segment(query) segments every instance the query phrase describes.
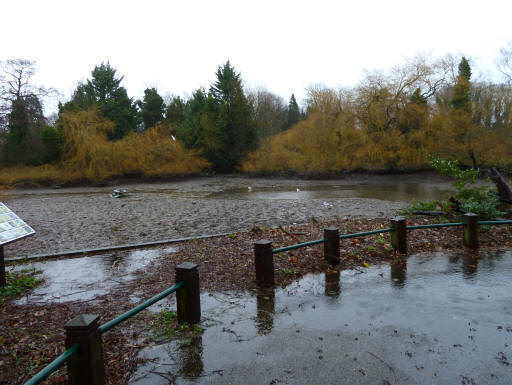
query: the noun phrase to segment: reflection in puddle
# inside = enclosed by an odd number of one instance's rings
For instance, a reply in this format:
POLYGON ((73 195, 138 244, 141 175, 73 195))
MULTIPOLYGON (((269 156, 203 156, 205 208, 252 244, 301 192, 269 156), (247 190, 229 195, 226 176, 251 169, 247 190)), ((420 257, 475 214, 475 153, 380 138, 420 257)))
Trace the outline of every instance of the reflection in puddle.
POLYGON ((175 248, 170 247, 165 249, 158 248, 83 257, 25 264, 14 267, 12 269, 23 269, 32 267, 43 272, 41 276, 46 282, 38 286, 28 295, 19 299, 17 303, 21 304, 37 302, 62 302, 93 299, 97 296, 106 294, 122 282, 133 279, 136 271, 146 266, 159 255, 177 252, 175 248))
POLYGON ((407 272, 407 257, 401 257, 391 262, 390 265, 391 279, 394 286, 401 288, 405 285, 407 272))
POLYGON ((373 266, 367 269, 308 275, 286 287, 254 293, 202 294, 204 335, 189 341, 172 341, 146 349, 140 353, 151 363, 140 367, 130 380, 130 384, 168 384, 163 374, 178 384, 207 384, 318 383, 355 383, 432 384, 434 372, 436 385, 460 383, 462 375, 477 383, 505 384, 510 376, 509 367, 495 357, 512 356, 512 302, 509 297, 512 287, 512 252, 476 256, 462 252, 448 255, 442 253, 420 254, 395 261, 389 265, 373 266))
POLYGON ((202 336, 198 335, 193 337, 181 344, 179 348, 180 352, 178 356, 179 373, 186 377, 199 377, 203 372, 203 363, 202 359, 203 349, 203 345, 202 336))
POLYGON ((257 302, 257 315, 256 322, 258 333, 261 335, 268 334, 272 331, 274 322, 275 304, 275 291, 272 289, 267 289, 257 294, 256 298, 257 302))
POLYGON ((338 297, 340 294, 340 272, 336 270, 332 271, 325 272, 325 295, 327 296, 334 297, 338 297))

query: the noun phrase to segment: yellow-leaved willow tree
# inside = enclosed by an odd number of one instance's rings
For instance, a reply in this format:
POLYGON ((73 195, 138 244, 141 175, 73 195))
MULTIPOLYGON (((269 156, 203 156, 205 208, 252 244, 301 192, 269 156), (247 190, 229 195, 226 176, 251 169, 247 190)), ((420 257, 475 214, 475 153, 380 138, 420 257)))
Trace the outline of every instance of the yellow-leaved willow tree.
POLYGON ((107 140, 107 136, 114 128, 114 124, 101 116, 95 108, 86 111, 74 112, 66 112, 61 115, 63 134, 65 142, 63 168, 73 173, 80 174, 87 179, 102 179, 114 176, 131 175, 136 174, 148 176, 165 175, 184 175, 197 173, 208 166, 208 162, 200 158, 197 152, 185 150, 183 146, 172 137, 170 127, 166 125, 160 125, 149 128, 142 133, 132 132, 122 140, 114 141, 107 140))
POLYGON ((395 68, 387 75, 380 73, 370 74, 354 89, 340 91, 319 87, 308 89, 307 118, 286 131, 266 139, 258 150, 248 155, 240 169, 245 172, 284 172, 318 174, 360 169, 373 170, 420 169, 430 167, 428 154, 435 154, 446 159, 458 160, 462 166, 483 168, 491 166, 512 167, 512 86, 480 83, 471 85, 469 63, 462 57, 458 77, 452 77, 456 64, 454 60, 427 61, 425 57, 417 57, 400 67, 395 68))
POLYGON ((73 112, 65 112, 60 115, 60 123, 64 140, 62 160, 56 164, 12 169, 5 169, 0 175, 0 184, 11 185, 16 183, 69 182, 80 180, 100 180, 120 176, 179 176, 199 173, 209 166, 208 162, 200 157, 198 152, 186 150, 179 141, 175 140, 171 134, 171 128, 165 124, 149 128, 141 133, 132 132, 123 139, 116 141, 111 141, 107 139, 108 134, 114 129, 114 123, 102 117, 96 107, 88 110, 73 112))

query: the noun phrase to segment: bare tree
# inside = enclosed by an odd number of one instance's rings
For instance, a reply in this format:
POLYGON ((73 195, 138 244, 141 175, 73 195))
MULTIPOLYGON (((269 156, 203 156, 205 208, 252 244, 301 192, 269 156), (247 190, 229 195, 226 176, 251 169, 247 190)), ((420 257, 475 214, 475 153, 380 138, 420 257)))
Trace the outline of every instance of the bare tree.
POLYGON ((29 83, 31 78, 35 72, 35 62, 27 59, 14 59, 12 60, 0 61, 0 128, 5 131, 6 125, 6 116, 11 110, 13 103, 22 101, 32 105, 40 103, 41 98, 57 94, 56 90, 52 89, 33 85, 29 83))
POLYGON ((256 123, 259 135, 263 137, 273 135, 281 131, 285 128, 287 113, 287 106, 285 100, 280 96, 272 93, 262 88, 248 92, 248 99, 253 104, 256 123))
POLYGON ((498 67, 499 71, 503 74, 507 83, 512 84, 512 42, 509 42, 507 47, 500 49, 500 57, 498 60, 498 67))

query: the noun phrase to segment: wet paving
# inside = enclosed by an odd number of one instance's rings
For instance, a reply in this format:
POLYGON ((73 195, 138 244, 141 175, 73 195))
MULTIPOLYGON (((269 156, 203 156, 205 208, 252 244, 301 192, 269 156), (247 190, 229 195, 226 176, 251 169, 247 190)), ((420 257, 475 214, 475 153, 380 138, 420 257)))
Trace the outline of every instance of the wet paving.
POLYGON ((472 384, 512 384, 512 251, 478 256, 463 252, 456 254, 418 254, 393 264, 376 266, 365 269, 307 276, 287 287, 255 294, 203 294, 202 299, 204 333, 190 339, 166 341, 140 352, 148 360, 131 378, 131 385, 160 384, 472 384))
POLYGON ((44 283, 38 286, 27 295, 17 300, 17 304, 38 303, 65 302, 80 300, 85 301, 93 300, 98 296, 107 294, 119 285, 135 278, 135 272, 143 268, 160 255, 176 252, 176 248, 169 247, 164 249, 159 248, 139 250, 74 258, 30 263, 6 268, 10 270, 18 270, 32 268, 42 273, 38 277, 44 279, 44 283))

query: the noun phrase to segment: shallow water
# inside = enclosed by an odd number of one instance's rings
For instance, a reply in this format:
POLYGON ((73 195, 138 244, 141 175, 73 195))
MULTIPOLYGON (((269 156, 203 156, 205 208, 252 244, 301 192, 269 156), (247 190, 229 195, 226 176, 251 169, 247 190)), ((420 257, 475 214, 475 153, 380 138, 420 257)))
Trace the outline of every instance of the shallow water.
POLYGON ((285 288, 260 293, 202 295, 204 334, 186 341, 169 341, 145 350, 140 355, 150 360, 132 376, 131 384, 327 384, 510 384, 512 349, 512 251, 482 256, 463 253, 457 254, 419 254, 397 263, 338 273, 309 275, 285 288))
POLYGON ((89 301, 98 296, 106 294, 122 283, 136 278, 134 273, 146 266, 159 255, 177 252, 176 248, 168 248, 164 249, 148 249, 110 254, 98 255, 31 263, 7 268, 13 270, 19 270, 29 268, 33 268, 42 273, 37 277, 44 279, 44 283, 37 287, 27 295, 17 300, 17 304, 36 303, 66 302, 78 300, 83 301, 89 301))
POLYGON ((451 189, 446 186, 433 185, 429 183, 416 183, 398 182, 396 183, 384 183, 334 184, 309 185, 292 188, 289 186, 276 186, 237 188, 211 194, 208 198, 217 199, 275 200, 276 199, 299 200, 320 199, 328 201, 333 199, 352 198, 366 198, 393 201, 412 201, 425 200, 429 201, 442 198, 451 189))
POLYGON ((273 226, 309 222, 313 218, 375 218, 390 217, 413 200, 438 198, 451 189, 451 181, 429 174, 397 175, 349 175, 343 179, 329 180, 316 180, 247 178, 236 176, 220 176, 162 183, 101 187, 80 187, 57 189, 23 189, 6 191, 1 200, 36 231, 36 235, 5 246, 5 256, 11 257, 142 242, 249 230, 255 226, 273 226), (128 190, 126 197, 119 199, 110 197, 113 188, 123 187, 128 190))

